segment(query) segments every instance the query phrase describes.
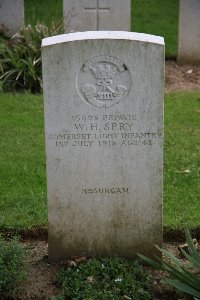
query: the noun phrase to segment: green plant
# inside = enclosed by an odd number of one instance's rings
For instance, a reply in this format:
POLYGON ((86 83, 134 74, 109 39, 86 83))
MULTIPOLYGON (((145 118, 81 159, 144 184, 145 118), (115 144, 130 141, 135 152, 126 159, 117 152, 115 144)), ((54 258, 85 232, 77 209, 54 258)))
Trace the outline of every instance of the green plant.
POLYGON ((33 93, 41 92, 42 88, 42 77, 41 54, 41 42, 43 38, 55 35, 62 34, 62 23, 60 22, 57 24, 52 23, 51 27, 48 27, 43 24, 38 24, 34 26, 29 25, 21 28, 20 32, 14 35, 10 40, 6 41, 4 45, 1 50, 0 59, 0 80, 2 80, 2 87, 4 91, 20 91, 27 90, 33 93))
POLYGON ((66 299, 87 300, 97 299, 100 300, 112 300, 123 299, 146 300, 151 299, 150 288, 151 281, 147 271, 144 270, 138 261, 131 261, 121 258, 114 257, 110 258, 106 258, 99 260, 95 258, 90 259, 86 262, 78 265, 74 267, 64 268, 61 269, 58 276, 58 281, 62 290, 61 294, 53 299, 66 299))
POLYGON ((17 287, 17 284, 22 281, 26 278, 25 273, 27 251, 24 247, 20 245, 17 237, 15 237, 10 241, 8 242, 0 236, 0 298, 3 299, 8 297, 15 296, 16 291, 17 287))
POLYGON ((140 254, 137 255, 154 268, 159 269, 165 271, 169 274, 169 277, 164 279, 162 283, 170 285, 174 287, 178 290, 187 294, 195 297, 200 300, 200 255, 194 245, 189 231, 187 228, 185 231, 186 240, 188 245, 188 253, 181 248, 182 255, 187 259, 189 263, 184 264, 178 259, 167 251, 162 249, 158 248, 162 253, 170 259, 170 261, 165 261, 156 256, 155 261, 148 258, 140 254))

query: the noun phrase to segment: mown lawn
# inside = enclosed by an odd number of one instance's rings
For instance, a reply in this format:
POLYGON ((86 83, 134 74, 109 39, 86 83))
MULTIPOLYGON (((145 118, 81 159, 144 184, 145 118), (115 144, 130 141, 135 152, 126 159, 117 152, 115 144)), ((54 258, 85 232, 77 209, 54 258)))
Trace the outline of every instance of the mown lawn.
POLYGON ((141 32, 156 35, 163 36, 165 40, 166 48, 166 57, 169 58, 176 57, 178 40, 177 42, 178 34, 178 6, 179 0, 132 0, 132 31, 141 32))
POLYGON ((63 15, 62 6, 63 1, 61 0, 24 0, 25 14, 25 23, 34 25, 38 22, 42 22, 46 24, 47 25, 51 25, 52 21, 57 22, 61 20, 62 20, 63 15))
POLYGON ((0 93, 0 112, 1 116, 0 137, 0 179, 1 177, 0 186, 1 197, 0 206, 0 226, 8 227, 13 226, 29 227, 35 224, 45 224, 47 221, 45 173, 45 159, 43 129, 43 113, 42 96, 34 96, 26 94, 20 95, 5 94, 0 93))
POLYGON ((164 225, 172 227, 195 227, 200 225, 200 92, 192 93, 179 92, 166 95, 165 104, 165 128, 164 169, 164 225))
MULTIPOLYGON (((165 38, 166 48, 166 57, 176 57, 177 49, 178 21, 178 0, 132 0, 132 10, 131 8, 132 21, 131 30, 137 32, 148 33, 150 34, 163 36, 165 38)), ((62 0, 25 0, 25 24, 36 24, 38 21, 50 25, 52 21, 61 21, 63 13, 62 10, 62 0)))
MULTIPOLYGON (((38 96, 27 94, 16 95, 0 93, 0 164, 0 191, 1 195, 0 200, 0 227, 16 227, 26 228, 36 225, 47 224, 47 205, 45 167, 43 108, 42 95, 38 96)), ((186 226, 190 228, 200 226, 200 198, 199 194, 200 188, 200 104, 200 92, 176 92, 165 95, 165 136, 164 159, 164 226, 175 228, 186 226)))

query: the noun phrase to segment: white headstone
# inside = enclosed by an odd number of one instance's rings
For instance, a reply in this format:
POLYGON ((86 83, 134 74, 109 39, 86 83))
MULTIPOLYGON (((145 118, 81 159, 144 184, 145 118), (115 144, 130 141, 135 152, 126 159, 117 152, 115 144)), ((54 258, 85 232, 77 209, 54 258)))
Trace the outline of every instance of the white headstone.
POLYGON ((0 31, 3 31, 6 35, 10 37, 19 31, 20 27, 23 26, 24 22, 24 1, 22 0, 0 0, 0 31))
POLYGON ((179 15, 179 34, 178 57, 178 61, 188 63, 200 63, 200 0, 180 0, 179 15))
POLYGON ((153 243, 161 245, 162 241, 162 193, 163 119, 164 42, 164 38, 137 33, 100 31, 96 32, 73 33, 44 39, 42 44, 43 76, 45 107, 45 128, 47 171, 49 238, 49 260, 55 261, 68 256, 85 254, 106 256, 115 254, 126 257, 132 257, 138 252, 151 256, 155 253, 153 243))
POLYGON ((124 30, 130 31, 131 23, 131 0, 75 0, 63 0, 64 22, 65 32, 79 31, 100 30, 124 30))

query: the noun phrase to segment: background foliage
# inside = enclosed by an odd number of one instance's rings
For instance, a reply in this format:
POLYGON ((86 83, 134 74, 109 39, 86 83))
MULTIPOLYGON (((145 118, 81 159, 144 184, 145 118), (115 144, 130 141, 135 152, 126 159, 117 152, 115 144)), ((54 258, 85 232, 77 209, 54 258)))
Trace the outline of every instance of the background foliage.
MULTIPOLYGON (((0 80, 2 80, 2 87, 4 91, 17 91, 28 90, 33 93, 42 92, 41 57, 41 52, 40 48, 42 39, 49 36, 57 35, 63 33, 63 12, 61 0, 31 0, 25 0, 25 22, 26 26, 10 40, 6 41, 5 44, 0 40, 0 80)), ((178 17, 178 0, 151 0, 147 1, 143 0, 133 0, 131 10, 132 22, 131 27, 133 31, 146 33, 164 36, 166 43, 166 57, 175 57, 177 49, 178 17)))
MULTIPOLYGON (((131 17, 132 15, 131 30, 133 31, 163 36, 165 38, 166 46, 166 57, 176 57, 177 48, 178 26, 178 6, 179 0, 132 0, 131 17)), ((63 15, 62 0, 25 0, 25 20, 26 24, 30 24, 35 25, 38 21, 43 23, 47 25, 50 25, 52 21, 60 21, 63 15)))
POLYGON ((40 92, 42 91, 42 72, 41 49, 41 42, 43 38, 55 35, 62 33, 62 23, 55 24, 53 22, 50 27, 42 24, 38 24, 34 26, 28 25, 26 27, 22 27, 19 33, 15 34, 10 40, 6 40, 2 47, 0 55, 0 80, 2 80, 2 87, 4 91, 22 91, 27 90, 33 93, 40 92))

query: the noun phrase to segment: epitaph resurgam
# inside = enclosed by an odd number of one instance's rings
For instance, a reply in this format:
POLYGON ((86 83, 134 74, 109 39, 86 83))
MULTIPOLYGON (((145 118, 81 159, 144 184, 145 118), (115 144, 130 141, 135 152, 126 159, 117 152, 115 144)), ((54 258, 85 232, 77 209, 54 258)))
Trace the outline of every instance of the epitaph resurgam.
POLYGON ((107 32, 86 32, 69 34, 43 39, 42 46, 43 76, 45 111, 45 133, 47 170, 49 241, 49 261, 55 261, 74 255, 97 255, 104 256, 117 255, 125 257, 134 257, 138 251, 151 257, 155 252, 153 244, 162 245, 162 184, 163 154, 163 93, 164 71, 164 38, 144 34, 124 32, 107 32))

